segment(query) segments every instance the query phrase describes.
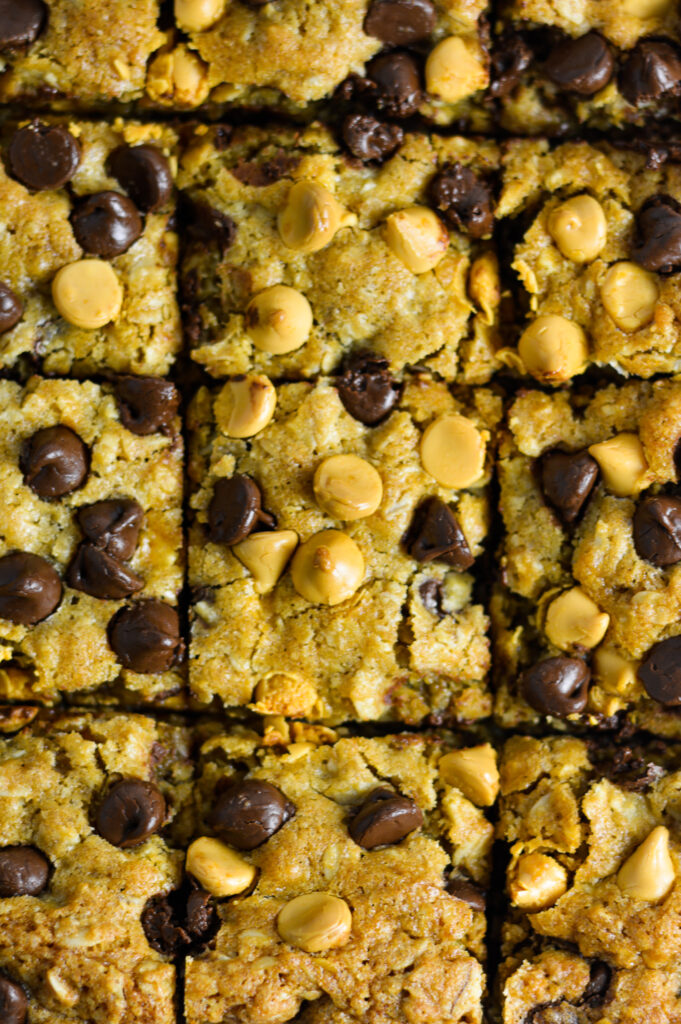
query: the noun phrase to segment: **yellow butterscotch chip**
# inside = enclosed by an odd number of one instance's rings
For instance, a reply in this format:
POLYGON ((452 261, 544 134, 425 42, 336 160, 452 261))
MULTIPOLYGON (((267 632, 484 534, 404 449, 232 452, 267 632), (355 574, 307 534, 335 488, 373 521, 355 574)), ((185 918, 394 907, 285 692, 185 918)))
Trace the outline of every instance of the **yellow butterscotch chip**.
POLYGON ((660 16, 667 12, 670 8, 674 0, 622 0, 622 9, 624 13, 643 19, 660 16))
POLYGON ((348 941, 352 928, 352 915, 349 907, 343 899, 323 892, 314 892, 296 897, 288 902, 279 913, 277 920, 277 928, 282 940, 309 953, 314 953, 340 947, 348 941))
POLYGON ((250 374, 233 378, 224 385, 214 402, 214 412, 217 425, 224 435, 235 438, 247 438, 253 436, 265 428, 272 418, 276 407, 276 389, 267 376, 255 374, 250 374))
POLYGON ((591 445, 587 450, 599 464, 605 486, 616 496, 623 497, 637 493, 643 485, 648 466, 640 440, 637 434, 625 432, 603 442, 591 445))
POLYGON ((291 530, 281 530, 279 531, 265 531, 253 534, 232 547, 234 554, 251 573, 257 593, 262 594, 271 591, 280 578, 298 542, 298 534, 291 530))
POLYGON ((477 258, 471 265, 468 280, 468 293, 472 302, 482 310, 486 324, 494 323, 501 296, 499 265, 496 254, 488 252, 477 258))
POLYGON ((356 224, 356 216, 348 212, 325 187, 313 181, 301 180, 292 185, 288 193, 285 205, 278 215, 278 228, 282 240, 287 247, 301 252, 310 253, 317 252, 331 242, 339 228, 356 224))
POLYGON ((262 351, 274 354, 285 354, 301 347, 307 340, 313 325, 313 317, 310 305, 306 297, 296 289, 283 285, 275 285, 264 290, 252 298, 245 312, 246 331, 256 347, 262 351))
POLYGON ((422 436, 420 448, 420 455, 423 468, 443 486, 454 488, 465 488, 477 482, 482 476, 485 463, 486 444, 480 432, 470 420, 457 413, 448 413, 440 416, 429 425, 422 436))
POLYGON ((564 867, 552 857, 534 852, 522 856, 510 866, 508 884, 511 900, 517 906, 530 912, 537 912, 553 905, 567 889, 567 873, 564 867))
POLYGON ((116 273, 110 263, 103 260, 88 258, 66 265, 59 270, 52 281, 52 294, 55 305, 61 316, 75 326, 86 329, 97 329, 118 318, 123 300, 123 292, 116 273))
POLYGON ((160 54, 152 62, 147 72, 146 93, 156 102, 167 104, 177 104, 183 106, 195 106, 201 103, 207 98, 209 91, 207 65, 192 51, 183 44, 179 44, 174 50, 160 54))
POLYGON ((235 851, 217 839, 209 837, 201 837, 193 842, 187 849, 185 870, 194 877, 203 888, 218 898, 222 898, 242 893, 251 886, 256 876, 256 868, 235 851))
POLYGON ((416 274, 420 274, 432 269, 440 262, 449 245, 449 236, 443 223, 433 211, 423 206, 412 206, 389 215, 386 219, 384 236, 387 245, 409 270, 416 274))
POLYGON ((607 240, 607 223, 603 209, 599 202, 586 193, 569 199, 554 209, 549 216, 548 230, 562 254, 567 258, 578 263, 591 262, 602 252, 607 240))
POLYGON ((383 494, 383 487, 381 477, 374 467, 364 459, 352 454, 342 454, 328 457, 316 469, 313 480, 313 488, 317 502, 321 508, 331 516, 346 521, 352 521, 372 515, 379 508, 383 494))
POLYGON ((593 673, 596 680, 606 692, 621 695, 627 695, 638 689, 640 685, 637 678, 638 661, 626 658, 615 649, 608 646, 601 646, 594 652, 593 667, 593 673))
POLYGON ((427 58, 425 68, 426 89, 428 93, 445 101, 453 103, 473 94, 487 85, 488 75, 480 53, 473 52, 462 38, 455 36, 450 36, 438 43, 427 58))
POLYGON ((438 771, 443 782, 460 790, 466 798, 479 806, 492 806, 499 792, 499 777, 496 754, 490 743, 479 746, 453 751, 444 755, 438 763, 438 771))
POLYGON ((524 331, 519 342, 518 351, 526 370, 539 381, 550 384, 557 384, 565 382, 583 370, 588 356, 588 346, 585 334, 579 325, 559 315, 546 314, 537 317, 524 331))
POLYGON ((225 10, 226 0, 175 0, 174 5, 175 21, 179 28, 187 32, 202 31, 212 27, 221 17, 225 10))
POLYGON ((622 261, 610 267, 600 287, 601 300, 606 311, 620 329, 630 332, 640 329, 652 321, 659 296, 659 288, 655 275, 632 262, 622 261))
POLYGON ((288 718, 301 718, 310 715, 318 702, 318 693, 310 681, 300 676, 285 672, 271 672, 256 684, 253 694, 254 710, 260 714, 281 715, 288 718))
POLYGON ((565 591, 552 601, 547 610, 544 628, 546 635, 552 644, 562 650, 568 650, 577 645, 590 649, 596 647, 602 640, 607 630, 610 619, 609 615, 601 610, 582 588, 577 586, 565 591))
POLYGON ((351 597, 361 584, 365 569, 363 556, 357 544, 346 534, 338 530, 328 529, 316 534, 298 548, 292 561, 291 574, 294 587, 301 596, 312 603, 334 606, 351 597))
POLYGON ((617 875, 617 884, 624 894, 634 899, 649 901, 656 901, 667 895, 675 880, 675 871, 669 848, 669 830, 662 826, 657 826, 623 864, 617 875))

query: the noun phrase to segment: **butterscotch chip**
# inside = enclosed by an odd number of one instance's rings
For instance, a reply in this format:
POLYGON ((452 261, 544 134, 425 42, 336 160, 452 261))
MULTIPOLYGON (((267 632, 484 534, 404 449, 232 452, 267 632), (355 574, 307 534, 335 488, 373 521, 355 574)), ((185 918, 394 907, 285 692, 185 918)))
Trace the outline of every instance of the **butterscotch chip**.
POLYGON ((349 940, 352 927, 352 915, 349 907, 344 900, 326 893, 315 892, 296 897, 288 902, 280 912, 277 919, 277 928, 284 941, 309 953, 320 952, 342 946, 349 940))
POLYGON ((285 205, 278 215, 278 226, 281 237, 285 245, 292 249, 307 253, 316 252, 328 245, 340 228, 354 224, 356 220, 355 215, 348 212, 325 187, 316 182, 303 180, 295 183, 289 191, 285 205))
POLYGON ((648 466, 640 439, 636 434, 626 432, 602 442, 591 445, 588 451, 599 464, 605 486, 614 494, 621 497, 637 493, 644 484, 648 466))
POLYGON ((453 751, 441 758, 438 764, 438 770, 441 778, 448 785, 455 786, 469 799, 478 806, 491 806, 495 801, 499 791, 499 776, 496 753, 488 742, 480 746, 453 751))
POLYGON ((407 268, 416 274, 420 274, 432 269, 440 262, 449 245, 449 236, 444 224, 436 214, 426 206, 413 206, 392 214, 386 219, 385 234, 386 243, 407 268))
POLYGON ((371 464, 355 455, 348 454, 332 456, 321 463, 315 472, 313 486, 317 503, 331 516, 346 521, 352 521, 372 515, 380 505, 383 493, 383 487, 380 475, 371 464))
POLYGON ((219 898, 237 895, 250 888, 256 876, 256 868, 239 854, 217 838, 202 837, 195 840, 187 850, 185 865, 186 871, 195 878, 206 891, 219 898))
POLYGON ((662 899, 673 885, 676 874, 669 850, 670 831, 664 826, 657 826, 623 864, 617 875, 617 884, 625 895, 635 900, 656 901, 662 899))
POLYGON ((292 529, 254 533, 233 547, 234 553, 250 572, 254 579, 256 591, 261 594, 269 592, 277 583, 298 543, 298 536, 292 529))
POLYGON ((307 340, 313 325, 312 310, 305 296, 293 288, 282 285, 275 285, 261 292, 250 301, 245 314, 245 322, 247 333, 258 349, 275 354, 283 354, 296 350, 307 340))
POLYGON ((116 320, 120 312, 123 299, 123 292, 116 273, 110 263, 97 259, 83 259, 61 268, 54 277, 52 284, 52 295, 59 314, 75 326, 86 329, 96 329, 116 320))
POLYGON ((427 92, 445 101, 453 103, 473 94, 486 86, 488 79, 487 71, 482 61, 481 54, 473 52, 472 48, 459 36, 450 36, 436 45, 427 58, 425 69, 426 88, 427 92))
POLYGON ((291 573, 294 586, 300 595, 311 602, 333 606, 346 600, 354 594, 363 580, 365 568, 362 553, 353 539, 340 531, 331 529, 322 531, 311 538, 299 547, 292 562, 291 573))
POLYGON ((601 204, 590 195, 585 194, 573 197, 560 205, 552 211, 548 223, 549 231, 563 255, 572 260, 579 263, 592 261, 602 252, 607 240, 607 222, 601 204))
POLYGON ((600 610, 596 604, 580 586, 566 591, 552 601, 547 610, 544 630, 549 640, 559 649, 567 651, 575 647, 595 648, 603 638, 609 625, 610 616, 600 610))
POLYGON ((538 853, 528 853, 520 857, 509 869, 509 893, 514 905, 530 912, 535 912, 552 906, 567 889, 567 873, 564 867, 552 857, 538 853))
POLYGON ((181 43, 172 51, 160 54, 151 63, 147 76, 146 91, 151 99, 164 105, 175 105, 191 107, 199 105, 207 98, 209 91, 207 76, 207 67, 198 55, 181 43))
POLYGON ((594 652, 593 671, 596 679, 606 692, 625 695, 632 693, 641 684, 637 684, 637 661, 623 656, 616 650, 606 645, 602 645, 594 652))
POLYGON ((486 446, 482 434, 470 420, 459 414, 443 414, 429 425, 422 437, 420 449, 422 463, 425 470, 444 486, 456 488, 464 488, 470 486, 480 480, 484 469, 486 446))
POLYGON ((220 18, 224 12, 226 5, 226 0, 174 0, 174 12, 177 25, 186 32, 203 31, 213 26, 220 18))
POLYGON ((228 437, 245 438, 251 437, 263 430, 272 419, 276 406, 276 389, 267 376, 257 374, 252 374, 230 380, 223 387, 216 398, 214 410, 216 421, 221 429, 228 437))
POLYGON ((608 271, 600 287, 600 294, 603 305, 617 326, 626 332, 632 332, 644 327, 653 320, 660 292, 656 277, 634 262, 623 261, 613 265, 608 271))
POLYGON ((579 325, 560 315, 546 314, 537 317, 523 333, 518 345, 518 352, 528 372, 538 380, 548 384, 557 384, 565 382, 584 370, 588 354, 588 346, 585 334, 579 325))

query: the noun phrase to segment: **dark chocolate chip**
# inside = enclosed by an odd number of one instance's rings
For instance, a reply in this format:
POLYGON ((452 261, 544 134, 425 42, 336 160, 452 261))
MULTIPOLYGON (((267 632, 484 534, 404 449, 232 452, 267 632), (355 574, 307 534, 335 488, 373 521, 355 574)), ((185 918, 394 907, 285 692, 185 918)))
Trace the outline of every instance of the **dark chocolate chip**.
POLYGON ((60 188, 72 178, 79 166, 81 153, 78 142, 63 125, 48 125, 35 121, 15 132, 8 147, 8 157, 10 169, 13 176, 30 189, 38 191, 60 188))
POLYGON ((431 35, 436 23, 436 9, 431 0, 371 0, 363 27, 366 34, 393 46, 407 45, 427 39, 431 35))
POLYGON ((61 600, 62 592, 61 580, 52 565, 40 556, 26 552, 14 552, 0 558, 0 617, 21 625, 33 625, 43 620, 53 613, 61 600))
POLYGON ((150 946, 165 956, 176 956, 180 954, 198 954, 219 930, 220 922, 213 899, 209 893, 193 884, 186 883, 179 889, 152 897, 147 902, 141 916, 141 923, 150 946))
POLYGON ((474 559, 465 536, 456 518, 448 505, 438 497, 432 497, 423 502, 416 510, 412 524, 406 539, 406 546, 410 555, 419 562, 429 562, 437 559, 445 562, 460 571, 465 571, 473 565, 474 559))
POLYGON ((81 438, 71 429, 61 424, 38 431, 27 440, 23 447, 20 458, 20 466, 24 475, 24 482, 41 498, 59 498, 79 488, 87 479, 89 464, 89 452, 81 438))
POLYGON ((143 436, 156 432, 168 433, 179 408, 180 398, 178 391, 171 382, 158 377, 143 377, 125 376, 118 379, 115 385, 115 390, 121 422, 132 433, 143 436))
POLYGON ((378 55, 366 67, 366 74, 376 87, 375 100, 376 106, 390 116, 400 118, 409 117, 417 113, 423 97, 419 63, 413 54, 399 51, 378 55))
POLYGON ((47 884, 50 868, 49 863, 42 853, 30 846, 11 846, 0 849, 0 897, 5 898, 23 895, 29 895, 36 896, 44 890, 47 884))
POLYGON ((612 77, 615 69, 615 60, 604 38, 598 32, 590 32, 578 38, 567 38, 552 49, 544 68, 546 76, 562 90, 574 92, 580 95, 591 96, 606 86, 612 77))
POLYGON ((354 842, 366 849, 372 849, 379 846, 396 844, 423 824, 423 815, 417 804, 412 800, 387 787, 378 787, 371 792, 353 817, 349 825, 349 833, 354 842))
POLYGON ((645 497, 639 504, 634 515, 633 524, 634 545, 639 556, 657 566, 661 567, 675 564, 681 560, 681 499, 671 496, 645 497))
POLYGON ((535 710, 543 714, 564 718, 569 715, 581 713, 586 708, 590 675, 590 670, 583 660, 559 656, 542 660, 522 674, 521 681, 521 691, 528 704, 535 710))
POLYGON ((65 579, 70 587, 102 600, 121 600, 130 596, 143 588, 144 582, 140 577, 117 559, 90 543, 82 543, 77 547, 74 557, 68 567, 65 579))
POLYGON ((100 836, 113 845, 124 849, 139 845, 160 829, 164 822, 166 814, 166 805, 163 795, 155 784, 136 778, 122 779, 113 785, 98 807, 95 820, 95 827, 100 836))
POLYGON ((43 30, 47 21, 49 10, 43 0, 0 0, 0 51, 14 50, 32 44, 43 30))
POLYGON ((120 663, 127 669, 138 673, 155 674, 166 671, 179 661, 183 653, 183 644, 181 639, 179 617, 175 608, 161 601, 149 599, 119 610, 110 621, 108 629, 109 642, 120 663))
POLYGON ((403 141, 404 133, 402 128, 379 120, 368 114, 351 114, 345 118, 342 128, 342 134, 345 144, 352 155, 363 161, 380 161, 393 154, 403 141))
POLYGON ((491 58, 491 81, 489 89, 490 95, 496 98, 501 98, 510 94, 519 83, 524 73, 530 66, 534 57, 534 52, 523 35, 510 32, 502 35, 496 43, 491 58))
POLYGON ((221 478, 216 482, 208 513, 208 530, 211 541, 231 546, 246 538, 260 525, 271 526, 274 522, 273 517, 262 510, 262 496, 257 483, 247 475, 237 474, 229 478, 221 478))
POLYGON ((140 505, 132 499, 122 498, 99 501, 91 505, 79 507, 76 514, 77 521, 87 540, 96 547, 113 557, 124 560, 130 559, 135 552, 144 513, 140 505))
POLYGON ((386 418, 399 401, 401 390, 401 386, 390 373, 387 359, 369 354, 362 353, 352 359, 337 384, 340 399, 347 412, 355 419, 368 426, 374 426, 386 418))
POLYGON ((419 593, 424 607, 430 614, 434 615, 439 619, 443 618, 445 614, 442 605, 442 584, 434 578, 421 583, 419 587, 419 593))
POLYGON ((681 213, 675 200, 668 196, 658 195, 647 202, 638 214, 637 221, 640 243, 632 252, 632 258, 647 270, 662 273, 670 273, 681 268, 681 213))
POLYGON ((565 524, 572 524, 584 509, 595 487, 599 473, 598 462, 586 451, 569 453, 553 450, 543 454, 539 463, 539 476, 543 495, 565 524))
POLYGON ((612 977, 612 971, 608 964, 602 961, 596 961, 591 964, 590 973, 590 979, 583 993, 580 1001, 582 1005, 587 1005, 593 1008, 603 1005, 612 977))
POLYGON ((666 95, 678 95, 681 90, 681 56, 676 48, 665 42, 647 39, 639 41, 629 54, 621 70, 619 77, 619 85, 620 91, 628 102, 635 106, 657 100, 666 95))
POLYGON ((186 235, 190 241, 200 245, 211 244, 217 245, 219 251, 224 252, 230 248, 236 238, 237 228, 236 224, 231 217, 205 202, 193 199, 182 193, 179 214, 186 235))
POLYGON ((268 782, 256 779, 246 779, 229 787, 218 794, 210 818, 211 827, 224 842, 241 850, 252 850, 266 841, 294 816, 296 808, 278 788, 268 782))
POLYGON ((637 675, 649 696, 664 706, 681 706, 681 635, 676 635, 653 645, 643 659, 637 671, 637 675))
POLYGON ((0 1020, 5 1024, 24 1024, 27 1018, 28 1008, 28 1000, 26 994, 21 986, 10 979, 4 974, 0 972, 0 1020))
POLYGON ((17 324, 23 315, 24 309, 22 302, 8 285, 0 281, 0 334, 7 332, 17 324))
POLYGON ((491 188, 471 168, 458 164, 445 164, 430 182, 429 193, 431 203, 450 227, 464 232, 474 239, 490 236, 494 225, 494 201, 491 188))
POLYGON ((138 208, 144 212, 153 212, 166 204, 172 195, 173 187, 173 177, 168 159, 157 147, 146 143, 133 146, 123 145, 113 150, 109 157, 107 166, 109 172, 125 190, 138 208))
POLYGON ((486 908, 486 897, 484 891, 474 884, 467 880, 456 877, 450 877, 446 886, 446 890, 449 894, 466 903, 475 911, 484 912, 486 908))
POLYGON ((260 161, 240 161, 229 171, 235 178, 247 186, 261 188, 275 183, 291 173, 301 161, 299 156, 281 151, 269 159, 260 161))
POLYGON ((141 218, 137 209, 130 199, 114 191, 105 191, 89 195, 79 201, 71 216, 71 222, 76 240, 85 252, 107 259, 112 259, 128 250, 133 243, 140 237, 143 227, 141 218))

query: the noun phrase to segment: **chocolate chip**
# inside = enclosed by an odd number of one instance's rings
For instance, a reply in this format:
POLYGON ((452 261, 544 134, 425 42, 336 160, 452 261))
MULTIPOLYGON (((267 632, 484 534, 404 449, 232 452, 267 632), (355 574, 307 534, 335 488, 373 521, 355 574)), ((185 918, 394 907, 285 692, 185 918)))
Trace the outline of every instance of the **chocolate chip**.
POLYGON ((0 1020, 5 1024, 22 1024, 26 1021, 28 1009, 28 999, 22 987, 8 978, 5 974, 0 973, 0 1020))
POLYGON ((430 182, 429 195, 431 203, 450 227, 464 232, 473 238, 481 238, 491 235, 494 224, 494 202, 491 188, 475 174, 473 170, 460 164, 447 163, 430 182))
POLYGON ((608 964, 602 961, 596 961, 591 964, 590 973, 590 979, 583 993, 580 1001, 582 1005, 587 1005, 593 1008, 603 1005, 612 977, 612 971, 608 964))
POLYGON ((681 706, 681 635, 676 635, 653 645, 642 661, 637 671, 637 675, 649 696, 664 706, 681 706))
POLYGON ((208 513, 208 533, 211 541, 231 546, 242 540, 255 530, 258 525, 270 526, 274 524, 273 517, 261 509, 262 497, 259 487, 253 479, 243 474, 237 474, 229 478, 221 478, 216 482, 208 513))
POLYGON ((352 359, 337 384, 340 399, 347 412, 355 419, 368 426, 374 426, 386 418, 399 401, 401 390, 401 386, 390 373, 387 359, 362 352, 352 359))
POLYGON ((22 316, 24 311, 23 305, 21 301, 7 284, 0 282, 0 334, 7 332, 18 323, 22 316))
POLYGON ((598 463, 587 451, 568 453, 552 450, 543 454, 539 462, 539 473, 542 492, 545 499, 557 513, 564 523, 569 524, 573 523, 584 509, 595 487, 599 473, 598 463))
POLYGON ((14 133, 8 148, 8 157, 10 169, 13 176, 30 189, 37 191, 60 188, 72 178, 78 168, 80 161, 80 146, 72 134, 64 126, 56 125, 52 126, 35 121, 14 133))
POLYGON ((475 911, 484 912, 486 908, 486 897, 484 892, 480 888, 469 881, 461 878, 454 877, 450 877, 446 886, 446 890, 449 894, 466 903, 475 911))
POLYGON ((169 201, 173 190, 173 177, 168 159, 157 147, 146 143, 133 146, 122 145, 111 152, 107 164, 108 171, 125 190, 138 208, 144 212, 152 212, 157 210, 169 201))
POLYGON ((670 496, 645 497, 639 504, 634 515, 633 524, 634 545, 639 556, 657 566, 661 567, 675 564, 681 560, 681 499, 670 496))
POLYGON ((439 619, 443 618, 445 614, 442 607, 442 586, 440 582, 434 579, 430 579, 421 583, 419 587, 419 593, 424 607, 430 614, 434 615, 439 619))
MULTIPOLYGON (((269 159, 261 161, 256 160, 250 161, 240 161, 229 171, 235 178, 247 186, 261 188, 275 183, 291 173, 300 163, 300 156, 289 154, 282 150, 269 159)), ((234 234, 236 229, 234 225, 234 234)))
POLYGON ((40 556, 26 552, 14 552, 0 558, 0 618, 22 625, 33 625, 43 620, 53 613, 61 600, 62 586, 59 576, 50 563, 40 556))
POLYGON ((491 81, 489 89, 490 95, 496 98, 501 98, 510 94, 519 83, 524 73, 530 66, 534 57, 534 52, 522 34, 507 32, 498 39, 491 57, 491 81))
POLYGON ((230 845, 242 850, 252 850, 266 841, 294 816, 296 808, 277 787, 267 782, 256 779, 246 779, 229 787, 218 794, 210 818, 210 824, 219 837, 230 845))
POLYGON ((619 85, 620 91, 628 102, 635 106, 657 100, 666 95, 678 95, 681 90, 681 57, 676 48, 665 42, 643 39, 630 52, 621 70, 619 77, 619 85))
POLYGON ((537 711, 543 714, 564 718, 571 714, 581 713, 587 705, 590 671, 583 660, 559 656, 543 660, 524 672, 521 678, 521 691, 528 704, 537 711))
POLYGON ((436 24, 436 10, 431 0, 372 0, 363 25, 366 34, 393 46, 407 45, 429 38, 436 24))
POLYGON ((379 846, 396 844, 423 824, 423 815, 417 804, 412 800, 387 787, 378 787, 371 792, 353 817, 349 825, 349 833, 354 842, 366 849, 372 849, 379 846))
POLYGON ((42 853, 30 846, 11 846, 0 849, 0 897, 5 898, 23 895, 29 895, 36 896, 44 890, 47 884, 50 867, 49 863, 42 853))
POLYGON ((74 557, 68 567, 65 578, 68 585, 72 588, 88 594, 96 598, 106 600, 123 600, 143 588, 144 582, 139 576, 111 555, 89 543, 81 543, 77 548, 74 557))
POLYGON ((612 77, 615 69, 615 62, 609 47, 603 37, 598 32, 590 32, 578 38, 567 38, 552 49, 544 67, 544 71, 548 78, 561 89, 585 96, 591 96, 606 86, 612 77))
POLYGON ((409 117, 417 113, 422 100, 421 75, 418 61, 412 54, 399 51, 379 55, 366 65, 366 74, 376 86, 375 102, 378 109, 384 111, 390 116, 401 118, 409 117))
POLYGON ((88 450, 81 438, 71 429, 62 425, 41 429, 31 436, 24 445, 20 457, 20 467, 24 475, 24 482, 41 498, 59 498, 79 488, 85 481, 88 474, 89 456, 88 450))
POLYGON ((148 900, 141 915, 141 923, 150 946, 162 955, 173 956, 199 953, 216 934, 220 924, 215 905, 210 894, 190 883, 185 883, 182 887, 169 893, 156 895, 148 900))
POLYGON ((122 498, 99 501, 91 505, 79 507, 76 514, 77 521, 86 538, 96 547, 113 557, 124 560, 130 559, 135 551, 144 514, 140 505, 132 499, 122 498))
POLYGON ((155 674, 166 671, 181 658, 183 651, 178 612, 171 606, 161 601, 149 599, 119 610, 110 621, 108 629, 109 642, 120 663, 127 669, 138 673, 155 674))
POLYGON ((641 243, 632 251, 632 258, 647 270, 662 273, 670 273, 681 268, 681 213, 675 200, 668 196, 658 195, 647 202, 638 214, 637 223, 641 243))
POLYGON ((121 422, 132 433, 143 436, 156 432, 168 433, 179 408, 180 398, 178 391, 171 382, 157 377, 143 377, 125 376, 118 379, 115 385, 115 390, 121 422))
POLYGON ((465 571, 473 565, 474 559, 464 534, 456 518, 448 505, 438 497, 432 497, 423 502, 416 510, 412 524, 406 539, 406 546, 410 555, 419 562, 429 562, 437 559, 445 562, 460 571, 465 571))
POLYGON ((47 20, 49 10, 43 0, 0 0, 0 51, 12 50, 32 44, 43 30, 47 20))
POLYGON ((112 191, 104 191, 87 196, 80 201, 71 215, 71 222, 76 241, 86 252, 107 259, 111 259, 127 251, 130 247, 141 235, 143 227, 141 218, 137 209, 132 201, 119 193, 112 191))
POLYGON ((216 245, 222 253, 229 249, 236 238, 237 228, 236 224, 231 217, 205 202, 193 199, 182 193, 179 209, 179 215, 186 235, 190 241, 200 245, 211 244, 216 245))
POLYGON ((345 118, 342 128, 342 134, 345 144, 352 155, 363 161, 380 161, 391 155, 402 144, 404 133, 401 127, 383 122, 370 115, 362 114, 352 114, 345 118))
POLYGON ((95 827, 100 836, 114 846, 125 849, 137 846, 159 830, 163 825, 166 815, 166 805, 163 795, 155 784, 137 778, 121 779, 113 785, 98 807, 95 820, 95 827))
POLYGON ((547 1004, 535 1008, 526 1016, 524 1024, 579 1024, 579 1018, 577 1012, 573 1006, 568 1003, 562 1001, 558 1003, 547 1004))

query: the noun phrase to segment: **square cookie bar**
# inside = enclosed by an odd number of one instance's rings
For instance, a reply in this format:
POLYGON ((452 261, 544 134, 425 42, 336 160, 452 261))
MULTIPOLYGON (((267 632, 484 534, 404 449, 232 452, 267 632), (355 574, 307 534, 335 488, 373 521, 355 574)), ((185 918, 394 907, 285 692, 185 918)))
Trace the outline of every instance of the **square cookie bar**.
POLYGON ((495 143, 410 134, 383 166, 364 165, 344 154, 327 130, 318 125, 304 130, 276 129, 199 130, 184 152, 180 174, 187 239, 182 275, 187 331, 193 358, 216 377, 257 370, 273 377, 302 378, 335 371, 346 357, 367 349, 387 359, 396 372, 407 366, 426 367, 450 379, 480 384, 494 371, 499 295, 497 259, 489 241, 494 224, 493 176, 499 161, 495 143))
POLYGON ((193 592, 190 661, 191 696, 203 705, 217 699, 223 706, 326 722, 396 720, 416 723, 423 719, 472 720, 489 715, 487 617, 476 595, 474 561, 481 556, 489 522, 487 487, 491 466, 491 436, 500 415, 500 399, 485 388, 461 395, 424 374, 407 380, 402 389, 379 360, 366 359, 340 378, 274 386, 263 376, 237 377, 213 393, 203 388, 190 411, 193 524, 190 533, 190 582, 193 592))
POLYGON ((5 124, 0 134, 0 369, 11 369, 24 363, 52 374, 84 374, 105 371, 166 374, 182 344, 176 292, 177 236, 172 228, 176 133, 166 126, 128 122, 71 122, 54 120, 5 124))
POLYGON ((233 897, 218 904, 220 927, 212 947, 186 962, 185 1009, 187 1024, 264 1024, 294 1020, 312 1024, 447 1022, 480 1024, 482 995, 485 990, 485 888, 488 884, 493 827, 485 815, 499 788, 496 755, 491 745, 470 740, 464 750, 454 737, 430 734, 336 739, 331 731, 293 725, 290 737, 285 726, 268 749, 255 735, 236 730, 206 739, 198 756, 199 838, 189 847, 185 868, 212 893, 233 897))
POLYGON ((509 410, 506 430, 499 442, 500 505, 505 527, 502 554, 503 589, 493 599, 499 658, 497 715, 504 726, 546 720, 614 724, 621 719, 663 735, 681 736, 681 677, 679 670, 681 603, 681 500, 678 496, 681 384, 675 381, 639 382, 550 394, 537 391, 521 392, 509 410))
MULTIPOLYGON (((179 884, 190 808, 191 777, 186 730, 139 716, 39 716, 16 735, 0 737, 0 1000, 3 1021, 13 1024, 62 1024, 68 1020, 97 1024, 175 1024, 175 967, 168 957, 158 952, 149 907, 179 884)), ((2 717, 2 733, 12 724, 2 717)))
POLYGON ((0 6, 0 101, 50 109, 85 108, 113 102, 126 103, 143 96, 148 62, 151 56, 166 41, 157 24, 160 11, 159 0, 109 0, 105 3, 88 0, 4 0, 0 6))
POLYGON ((681 13, 677 0, 572 0, 568 3, 556 3, 551 0, 505 0, 499 13, 495 49, 492 57, 493 77, 490 93, 500 99, 500 125, 515 134, 561 134, 579 127, 606 129, 643 126, 678 114, 678 96, 681 83, 681 13))
POLYGON ((176 600, 183 583, 182 508, 182 441, 179 434, 178 397, 174 387, 163 379, 123 377, 114 386, 34 378, 24 388, 10 381, 0 382, 0 475, 4 509, 0 556, 0 699, 53 702, 63 695, 80 699, 95 694, 100 701, 126 697, 137 702, 156 701, 178 694, 183 689, 182 646, 176 600))
POLYGON ((346 0, 341 4, 320 0, 312 5, 301 0, 276 0, 269 4, 217 0, 179 0, 175 5, 175 24, 185 37, 173 48, 166 48, 150 63, 146 92, 152 103, 191 108, 208 100, 223 107, 271 108, 283 113, 307 116, 332 99, 335 113, 341 100, 350 98, 364 114, 394 123, 417 114, 439 124, 460 123, 478 130, 491 126, 491 107, 484 99, 489 77, 489 4, 483 0, 346 0))
POLYGON ((507 742, 500 761, 501 791, 498 837, 508 846, 507 890, 510 906, 502 934, 501 995, 503 1024, 567 1024, 631 1024, 646 1021, 669 1024, 681 1017, 678 916, 681 905, 681 834, 678 823, 681 751, 677 746, 659 743, 640 748, 613 747, 601 737, 588 743, 575 738, 532 738, 517 736, 507 742))
POLYGON ((529 322, 518 339, 518 350, 506 350, 502 356, 515 369, 548 384, 562 384, 591 365, 611 367, 625 374, 644 377, 681 370, 681 260, 676 242, 681 228, 681 165, 671 162, 648 168, 642 154, 605 145, 592 146, 577 141, 552 148, 546 140, 509 142, 503 158, 503 185, 497 214, 507 219, 508 244, 518 283, 513 285, 519 310, 527 310, 529 322))

